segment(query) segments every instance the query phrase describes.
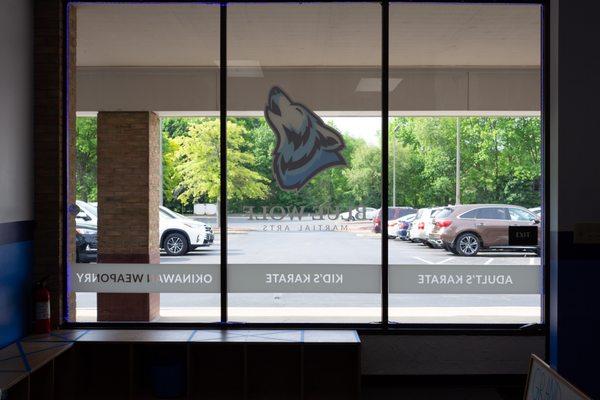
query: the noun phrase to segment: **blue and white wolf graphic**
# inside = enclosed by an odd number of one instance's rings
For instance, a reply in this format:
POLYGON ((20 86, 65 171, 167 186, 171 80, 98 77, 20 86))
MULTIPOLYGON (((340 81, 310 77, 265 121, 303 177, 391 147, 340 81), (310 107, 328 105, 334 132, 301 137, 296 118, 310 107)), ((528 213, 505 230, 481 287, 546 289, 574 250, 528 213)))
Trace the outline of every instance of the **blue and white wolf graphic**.
POLYGON ((273 155, 273 174, 280 188, 288 191, 299 190, 307 184, 311 178, 328 168, 348 165, 340 152, 346 147, 342 135, 334 129, 326 125, 319 116, 302 104, 294 102, 280 87, 274 87, 270 90, 265 111, 265 117, 276 137, 277 141, 273 155))

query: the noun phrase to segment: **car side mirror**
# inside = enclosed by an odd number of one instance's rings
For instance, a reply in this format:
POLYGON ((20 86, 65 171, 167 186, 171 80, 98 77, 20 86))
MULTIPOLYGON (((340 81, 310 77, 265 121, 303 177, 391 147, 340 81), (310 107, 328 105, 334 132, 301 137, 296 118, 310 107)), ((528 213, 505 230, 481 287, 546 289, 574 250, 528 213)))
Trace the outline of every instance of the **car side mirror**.
POLYGON ((534 224, 539 224, 541 221, 539 219, 535 219, 534 221, 533 219, 534 224))

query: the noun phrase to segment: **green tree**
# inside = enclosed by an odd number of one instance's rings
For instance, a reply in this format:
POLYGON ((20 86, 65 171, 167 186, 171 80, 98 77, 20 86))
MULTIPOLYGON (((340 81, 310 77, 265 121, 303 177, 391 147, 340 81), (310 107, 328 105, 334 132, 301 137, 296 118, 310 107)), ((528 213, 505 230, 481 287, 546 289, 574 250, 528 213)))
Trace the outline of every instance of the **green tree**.
MULTIPOLYGON (((396 139, 397 143, 396 169, 397 173, 396 181, 397 185, 397 204, 421 207, 447 204, 454 201, 455 169, 455 155, 456 151, 455 132, 455 119, 447 118, 435 118, 415 117, 413 118, 399 118, 392 120, 390 132, 392 132, 390 140, 396 139)), ((393 154, 389 160, 393 163, 393 154)), ((389 147, 393 149, 392 142, 389 147)))
POLYGON ((97 201, 97 125, 95 117, 80 117, 76 119, 76 161, 75 165, 76 183, 76 199, 88 202, 93 202, 97 201))
MULTIPOLYGON (((379 207, 381 195, 381 148, 344 134, 346 148, 342 151, 348 166, 328 169, 318 174, 302 190, 289 192, 280 189, 272 175, 272 155, 275 143, 275 136, 263 117, 228 118, 228 207, 231 212, 241 212, 243 205, 266 205, 305 206, 307 210, 330 206, 343 208, 360 204, 379 207)), ((540 205, 541 161, 541 134, 540 119, 535 117, 461 117, 461 199, 463 203, 508 203, 531 207, 540 205)), ((455 198, 456 132, 456 117, 399 117, 390 120, 389 199, 391 205, 393 184, 392 177, 394 139, 396 150, 396 205, 424 207, 453 203, 455 198)), ((215 202, 219 197, 220 174, 219 145, 220 131, 218 118, 164 118, 162 122, 163 172, 163 200, 170 208, 190 207, 193 202, 215 202)), ((97 201, 96 154, 96 118, 77 118, 76 190, 78 200, 97 201)))
POLYGON ((541 152, 541 133, 540 119, 532 117, 504 118, 492 117, 469 117, 461 121, 463 157, 462 180, 464 202, 499 203, 517 204, 527 207, 540 206, 541 152))
MULTIPOLYGON (((252 206, 270 206, 274 205, 297 206, 305 206, 305 210, 314 210, 320 207, 345 207, 356 203, 349 188, 347 179, 344 174, 350 168, 331 168, 320 173, 311 180, 305 187, 298 191, 284 191, 279 188, 272 174, 272 160, 275 143, 275 136, 266 122, 264 118, 231 118, 230 120, 243 127, 244 144, 239 148, 250 153, 254 156, 254 165, 253 170, 257 172, 268 181, 269 190, 267 196, 261 199, 252 199, 252 206)), ((344 134, 346 146, 342 153, 349 164, 353 153, 358 145, 356 140, 344 134)), ((234 199, 229 202, 228 207, 231 212, 240 212, 243 205, 248 205, 247 201, 234 199)), ((366 145, 363 140, 359 145, 366 145)))
MULTIPOLYGON (((276 184, 271 179, 272 175, 271 170, 272 154, 275 142, 275 138, 264 118, 253 118, 230 118, 229 121, 241 127, 243 140, 240 146, 240 151, 250 154, 254 159, 252 169, 263 177, 267 186, 267 192, 266 196, 258 198, 252 198, 252 206, 274 205, 277 192, 276 184)), ((241 212, 244 205, 249 205, 246 199, 237 198, 229 200, 228 207, 231 212, 241 212)))
MULTIPOLYGON (((219 200, 220 188, 220 134, 219 121, 215 119, 204 119, 198 122, 191 123, 187 135, 178 136, 174 140, 179 147, 176 152, 176 171, 180 174, 182 189, 177 197, 182 202, 194 201, 203 198, 211 202, 219 200)), ((231 121, 227 121, 227 156, 228 164, 227 187, 228 199, 242 199, 265 198, 268 192, 267 179, 254 170, 255 159, 251 153, 241 151, 240 147, 244 144, 243 127, 231 121)))
POLYGON ((350 159, 350 167, 344 171, 344 175, 347 179, 350 192, 355 205, 363 205, 377 207, 381 204, 381 149, 374 146, 368 146, 363 140, 357 141, 354 153, 350 159))
MULTIPOLYGON (((532 207, 540 204, 541 140, 540 119, 532 117, 460 117, 461 142, 461 203, 506 203, 532 207)), ((454 203, 456 178, 456 118, 421 117, 417 118, 394 118, 391 123, 390 137, 397 139, 397 197, 400 204, 410 204, 421 207, 454 203)))
POLYGON ((162 164, 163 204, 167 207, 173 209, 178 209, 186 204, 182 204, 177 198, 178 192, 181 188, 181 183, 182 179, 180 174, 176 167, 177 159, 177 153, 179 146, 175 139, 170 138, 168 132, 164 131, 162 135, 162 164))
POLYGON ((201 121, 199 118, 173 117, 167 117, 162 119, 161 123, 163 132, 170 138, 174 138, 180 136, 184 136, 188 134, 190 124, 201 121))

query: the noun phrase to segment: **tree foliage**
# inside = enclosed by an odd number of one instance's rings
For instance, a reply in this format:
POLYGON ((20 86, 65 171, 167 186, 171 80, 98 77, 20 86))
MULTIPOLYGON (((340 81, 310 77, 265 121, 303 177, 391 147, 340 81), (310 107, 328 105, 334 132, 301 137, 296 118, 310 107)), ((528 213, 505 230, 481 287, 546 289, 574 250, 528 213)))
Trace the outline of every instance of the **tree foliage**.
MULTIPOLYGON (((219 121, 213 117, 199 122, 190 124, 187 135, 177 136, 174 141, 178 147, 175 152, 176 164, 175 170, 181 178, 180 185, 182 189, 176 197, 184 203, 194 200, 205 199, 209 202, 214 202, 218 200, 220 192, 220 130, 219 121)), ((243 127, 231 121, 227 121, 227 193, 229 199, 251 198, 264 198, 267 194, 267 184, 268 180, 253 169, 255 161, 253 154, 240 150, 244 144, 243 127)))
MULTIPOLYGON (((541 152, 541 140, 540 119, 531 117, 461 117, 460 121, 461 185, 461 203, 504 203, 521 205, 527 207, 540 206, 541 152)), ((389 138, 397 141, 398 152, 397 161, 397 196, 401 197, 405 205, 430 206, 455 203, 456 167, 456 147, 457 119, 453 117, 442 118, 422 117, 418 118, 397 118, 392 121, 389 138)))
MULTIPOLYGON (((378 208, 381 203, 381 147, 368 144, 365 140, 343 134, 346 146, 342 153, 349 166, 328 169, 318 174, 302 190, 290 192, 281 190, 272 176, 272 156, 276 138, 263 118, 229 118, 227 123, 228 207, 229 212, 241 212, 244 205, 263 206, 304 206, 308 211, 323 207, 354 207, 359 204, 378 208)), ((460 117, 461 185, 461 203, 504 203, 533 207, 540 205, 541 161, 541 140, 540 119, 531 117, 460 117)), ((393 172, 395 164, 396 206, 424 207, 455 203, 456 169, 456 117, 402 117, 391 119, 389 133, 389 204, 392 205, 393 172)), ((194 202, 217 202, 220 192, 220 127, 218 118, 166 118, 162 120, 163 172, 163 201, 171 208, 191 210, 194 202)), ((96 201, 96 118, 77 118, 77 198, 89 201, 96 201)))
POLYGON ((96 118, 90 117, 81 117, 76 119, 76 160, 75 164, 76 184, 76 198, 88 202, 97 202, 97 127, 96 118))
POLYGON ((179 149, 179 145, 176 140, 170 137, 167 131, 162 131, 162 169, 163 191, 163 202, 166 207, 173 209, 179 209, 181 205, 178 199, 179 192, 182 188, 182 177, 176 167, 177 163, 176 155, 179 149))

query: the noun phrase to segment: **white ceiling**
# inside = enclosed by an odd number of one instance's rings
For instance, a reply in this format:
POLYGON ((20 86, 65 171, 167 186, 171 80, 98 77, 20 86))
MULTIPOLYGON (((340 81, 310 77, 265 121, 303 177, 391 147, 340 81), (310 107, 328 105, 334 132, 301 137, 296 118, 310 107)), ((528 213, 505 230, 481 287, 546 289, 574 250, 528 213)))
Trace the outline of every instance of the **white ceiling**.
MULTIPOLYGON (((228 7, 228 57, 233 65, 288 66, 378 66, 381 59, 381 10, 378 4, 307 3, 301 4, 235 4, 228 7)), ((532 5, 490 5, 406 4, 390 5, 390 65, 413 67, 486 66, 540 66, 540 7, 532 5)), ((215 5, 81 5, 77 7, 77 66, 179 66, 183 67, 216 66, 219 58, 219 7, 215 5)))

